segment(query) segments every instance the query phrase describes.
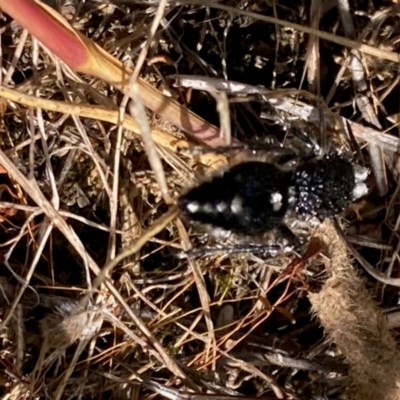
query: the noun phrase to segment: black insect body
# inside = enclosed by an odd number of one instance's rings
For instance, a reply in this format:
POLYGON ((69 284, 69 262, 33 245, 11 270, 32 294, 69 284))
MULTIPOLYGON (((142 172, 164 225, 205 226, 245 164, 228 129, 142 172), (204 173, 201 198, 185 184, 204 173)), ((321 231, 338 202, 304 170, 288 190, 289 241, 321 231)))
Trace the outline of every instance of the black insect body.
POLYGON ((331 217, 338 214, 346 208, 356 196, 353 195, 356 185, 356 177, 354 167, 350 161, 334 154, 318 160, 314 160, 303 164, 296 169, 294 183, 296 198, 295 209, 301 216, 314 215, 320 218, 331 217))
POLYGON ((191 220, 206 224, 210 224, 224 230, 246 235, 257 235, 278 227, 282 224, 282 220, 288 210, 289 192, 289 187, 292 180, 292 173, 286 172, 271 164, 267 163, 254 161, 239 164, 226 171, 223 176, 216 177, 192 189, 178 200, 180 211, 191 220))
POLYGON ((362 182, 366 177, 365 173, 360 176, 350 160, 334 154, 318 159, 300 162, 291 171, 269 163, 256 161, 240 163, 229 169, 221 176, 215 177, 190 190, 179 199, 178 204, 182 214, 192 221, 211 225, 215 227, 241 235, 259 235, 275 229, 289 231, 283 222, 289 210, 302 217, 315 216, 321 219, 334 216, 344 210, 354 199, 366 194, 366 186, 362 182))

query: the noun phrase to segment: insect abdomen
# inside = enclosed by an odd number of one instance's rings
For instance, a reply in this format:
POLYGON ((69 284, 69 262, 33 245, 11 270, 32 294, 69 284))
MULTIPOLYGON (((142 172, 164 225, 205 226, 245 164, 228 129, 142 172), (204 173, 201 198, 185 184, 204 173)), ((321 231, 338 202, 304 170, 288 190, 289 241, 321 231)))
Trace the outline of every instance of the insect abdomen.
POLYGON ((291 174, 283 171, 271 164, 256 161, 238 164, 227 171, 220 177, 214 177, 211 181, 205 182, 191 190, 180 198, 178 204, 183 214, 190 219, 201 223, 210 224, 231 231, 243 234, 260 234, 280 226, 288 208, 288 189, 291 182, 291 174))

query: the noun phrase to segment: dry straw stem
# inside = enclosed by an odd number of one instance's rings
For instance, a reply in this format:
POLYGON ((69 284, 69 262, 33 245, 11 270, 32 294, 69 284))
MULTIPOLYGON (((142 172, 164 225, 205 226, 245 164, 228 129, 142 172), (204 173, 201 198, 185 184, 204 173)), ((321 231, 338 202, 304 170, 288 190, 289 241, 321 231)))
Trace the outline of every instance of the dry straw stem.
POLYGON ((97 277, 92 287, 92 291, 96 289, 106 280, 106 278, 119 263, 130 256, 136 253, 151 239, 163 230, 164 230, 166 226, 176 218, 178 214, 178 210, 176 206, 172 206, 168 212, 162 215, 159 219, 154 222, 150 228, 145 231, 135 243, 133 246, 125 250, 119 254, 104 267, 101 272, 97 277))
MULTIPOLYGON (((46 215, 54 226, 57 227, 70 243, 73 248, 81 255, 83 260, 89 267, 95 275, 99 275, 101 271, 97 264, 86 251, 82 243, 71 228, 45 197, 35 181, 31 180, 24 176, 2 150, 0 150, 0 163, 7 171, 10 177, 23 188, 28 195, 36 202, 46 215)), ((194 386, 187 377, 172 357, 169 356, 163 347, 156 339, 146 325, 132 310, 122 297, 118 291, 110 281, 106 279, 105 285, 110 292, 121 305, 127 314, 147 339, 149 346, 149 352, 163 365, 172 372, 176 376, 186 380, 190 386, 194 386)), ((0 326, 0 331, 5 327, 6 320, 0 326)), ((169 217, 174 212, 170 212, 169 217)), ((158 232, 156 228, 153 232, 158 232)))
POLYGON ((357 274, 354 269, 345 244, 338 236, 331 222, 326 222, 321 230, 321 238, 326 245, 329 258, 326 262, 326 267, 330 276, 319 293, 310 294, 310 298, 314 311, 325 329, 328 340, 332 341, 346 358, 350 365, 350 376, 353 384, 348 388, 351 400, 391 400, 400 399, 400 355, 396 347, 396 343, 389 331, 386 319, 382 314, 367 290, 363 281, 357 274))
MULTIPOLYGON (((307 48, 307 52, 305 65, 307 76, 308 85, 310 92, 316 95, 320 95, 320 71, 319 48, 319 38, 314 36, 315 35, 310 35, 308 39, 307 48)), ((310 10, 310 24, 313 29, 317 29, 319 25, 321 16, 322 1, 317 0, 312 0, 310 10)))
MULTIPOLYGON (((112 110, 103 106, 96 106, 84 104, 69 103, 61 101, 49 100, 28 95, 0 85, 0 97, 25 106, 40 108, 45 110, 63 113, 78 116, 84 118, 89 118, 115 124, 120 124, 128 131, 140 135, 140 128, 136 121, 128 115, 125 115, 124 120, 120 122, 118 109, 112 110)), ((177 138, 167 131, 155 128, 152 128, 152 137, 156 143, 169 149, 175 152, 182 150, 188 149, 196 144, 184 139, 177 138)), ((210 153, 206 153, 198 156, 201 163, 212 168, 217 168, 226 164, 226 157, 210 153)))
POLYGON ((243 10, 224 5, 216 2, 197 0, 180 0, 176 2, 184 5, 188 5, 192 4, 197 5, 201 4, 207 7, 213 8, 248 17, 258 20, 296 30, 300 32, 306 33, 337 44, 353 49, 359 50, 361 52, 366 54, 398 63, 400 62, 400 55, 398 53, 380 49, 367 45, 339 36, 325 32, 319 30, 280 19, 263 15, 256 13, 243 10))
MULTIPOLYGON (((368 144, 373 142, 383 151, 397 152, 400 145, 400 140, 396 137, 379 130, 364 126, 358 123, 345 118, 333 113, 325 106, 327 112, 324 116, 326 120, 327 126, 331 129, 336 129, 339 127, 348 125, 351 129, 354 136, 358 142, 364 142, 368 144)), ((309 92, 287 89, 273 91, 268 96, 270 103, 277 109, 289 113, 290 115, 297 116, 303 120, 316 125, 320 124, 320 112, 318 108, 289 97, 290 95, 303 96, 307 98, 311 97, 309 92)), ((321 107, 325 104, 320 102, 321 107)))
MULTIPOLYGON (((40 1, 28 0, 0 0, 0 8, 16 20, 20 25, 26 29, 47 48, 75 71, 93 76, 104 81, 117 88, 130 97, 134 95, 129 84, 132 71, 121 62, 88 38, 71 27, 63 17, 53 9, 40 1)), ((141 98, 146 107, 160 115, 172 123, 200 139, 207 142, 211 145, 222 145, 218 129, 186 108, 175 101, 167 97, 143 79, 139 78, 138 83, 141 98)))
MULTIPOLYGON (((349 69, 352 76, 353 85, 357 92, 357 96, 355 98, 355 102, 364 119, 371 125, 380 129, 382 128, 370 99, 367 95, 368 86, 362 62, 362 55, 358 50, 354 50, 351 56, 351 60, 349 64, 349 69)), ((375 179, 380 196, 384 196, 388 191, 388 187, 385 170, 383 155, 378 149, 376 144, 372 142, 368 147, 370 157, 371 167, 374 173, 375 179)), ((352 38, 356 37, 355 30, 350 9, 350 5, 348 0, 338 0, 338 8, 344 30, 347 37, 352 38)))
MULTIPOLYGON (((40 2, 29 0, 0 0, 0 7, 15 19, 45 46, 67 64, 76 71, 88 74, 104 80, 118 88, 127 95, 131 96, 130 88, 128 84, 132 71, 125 67, 122 63, 79 32, 75 31, 62 16, 53 9, 40 2)), ((138 82, 142 99, 146 106, 166 119, 210 145, 217 146, 223 144, 216 128, 174 101, 166 97, 148 83, 139 78, 138 82)), ((275 18, 237 9, 213 2, 204 2, 190 1, 179 1, 180 4, 199 4, 274 24, 291 28, 359 51, 377 57, 399 63, 400 57, 398 53, 379 49, 351 40, 304 26, 275 18)))
MULTIPOLYGON (((211 93, 216 90, 222 90, 232 94, 250 95, 255 94, 262 96, 272 105, 278 110, 282 111, 292 116, 295 116, 313 125, 321 126, 321 113, 325 120, 324 122, 330 130, 342 129, 342 126, 349 126, 358 142, 373 143, 383 151, 396 152, 400 146, 400 140, 396 137, 379 130, 364 126, 358 123, 345 118, 336 113, 333 113, 320 98, 307 91, 295 89, 279 89, 272 91, 260 86, 255 86, 233 81, 224 81, 223 79, 194 75, 181 75, 175 77, 182 87, 207 91, 211 93), (300 96, 317 103, 320 107, 316 107, 299 100, 300 96)), ((389 130, 394 127, 388 127, 389 130)))

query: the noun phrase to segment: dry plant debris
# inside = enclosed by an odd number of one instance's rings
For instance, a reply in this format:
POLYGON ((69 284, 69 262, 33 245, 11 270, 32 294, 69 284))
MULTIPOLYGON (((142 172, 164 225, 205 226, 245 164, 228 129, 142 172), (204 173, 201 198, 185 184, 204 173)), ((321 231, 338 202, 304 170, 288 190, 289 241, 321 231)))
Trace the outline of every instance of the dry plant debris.
POLYGON ((328 338, 334 343, 350 364, 351 385, 349 385, 350 397, 356 399, 400 399, 400 385, 399 352, 394 338, 389 331, 386 318, 373 300, 363 281, 353 267, 346 246, 336 232, 332 225, 323 227, 324 241, 326 242, 329 259, 326 264, 327 271, 330 276, 324 284, 320 292, 315 294, 310 293, 310 298, 313 309, 323 325, 328 338))
POLYGON ((366 399, 389 400, 400 398, 399 377, 399 203, 399 92, 400 33, 399 4, 389 1, 296 1, 292 0, 211 2, 203 1, 152 1, 0 0, 4 13, 1 20, 0 116, 1 120, 0 175, 1 266, 0 281, 0 397, 10 399, 220 399, 366 399), (175 202, 182 192, 220 167, 254 155, 259 158, 273 140, 297 151, 325 145, 349 151, 372 171, 368 179, 370 194, 350 207, 340 218, 340 229, 330 221, 302 228, 307 239, 304 252, 281 254, 211 252, 200 258, 184 258, 181 253, 218 245, 211 236, 178 220, 175 202), (61 45, 60 38, 68 39, 72 51, 61 45), (75 64, 75 48, 85 57, 75 64), (36 11, 27 19, 24 6, 36 11))

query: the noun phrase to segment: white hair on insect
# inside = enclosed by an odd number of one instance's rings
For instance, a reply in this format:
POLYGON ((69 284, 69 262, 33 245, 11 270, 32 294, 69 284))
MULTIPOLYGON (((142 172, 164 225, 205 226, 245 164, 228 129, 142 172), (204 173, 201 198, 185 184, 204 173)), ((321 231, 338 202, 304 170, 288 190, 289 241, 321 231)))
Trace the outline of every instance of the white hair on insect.
POLYGON ((354 172, 355 182, 355 186, 352 195, 353 200, 356 200, 368 194, 368 188, 365 182, 365 181, 370 173, 370 170, 367 168, 356 164, 353 166, 354 172))

